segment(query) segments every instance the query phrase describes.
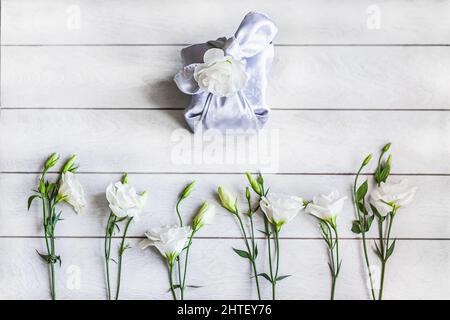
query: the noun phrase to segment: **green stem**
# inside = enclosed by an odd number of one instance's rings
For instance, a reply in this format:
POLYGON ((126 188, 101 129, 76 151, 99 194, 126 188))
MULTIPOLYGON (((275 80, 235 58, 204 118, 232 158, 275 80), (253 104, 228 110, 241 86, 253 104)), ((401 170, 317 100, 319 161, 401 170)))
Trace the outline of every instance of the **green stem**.
POLYGON ((380 286, 380 290, 378 300, 382 300, 383 291, 384 283, 385 269, 386 265, 386 261, 384 260, 383 259, 381 266, 381 275, 380 286))
POLYGON ((179 221, 180 227, 184 226, 183 225, 183 223, 181 215, 179 208, 179 206, 182 200, 182 198, 181 198, 177 201, 176 206, 176 210, 179 221))
MULTIPOLYGON (((54 267, 55 261, 54 259, 56 255, 55 252, 55 231, 53 226, 51 227, 50 240, 50 253, 51 261, 50 259, 51 280, 51 294, 52 300, 56 300, 56 293, 55 274, 55 269, 54 267)), ((50 221, 53 221, 53 217, 55 214, 54 210, 56 209, 50 203, 50 214, 51 218, 50 221)))
POLYGON ((111 294, 110 275, 109 267, 112 235, 113 231, 111 231, 111 226, 112 222, 114 224, 113 229, 115 226, 115 215, 111 212, 109 216, 106 228, 105 237, 105 243, 104 247, 105 251, 105 266, 106 270, 107 286, 107 299, 111 301, 111 294))
POLYGON ((331 300, 334 300, 336 283, 340 269, 339 249, 339 238, 336 224, 333 223, 332 228, 334 232, 335 236, 335 241, 334 239, 336 254, 336 259, 335 266, 333 263, 333 274, 332 285, 331 300))
POLYGON ((177 299, 173 284, 173 263, 169 262, 168 264, 169 268, 169 277, 170 289, 172 294, 173 300, 177 300, 177 299))
MULTIPOLYGON (((364 228, 365 230, 365 216, 363 217, 364 221, 364 225, 362 226, 362 230, 361 234, 362 234, 363 249, 365 262, 369 277, 372 300, 376 300, 375 292, 373 284, 372 274, 370 268, 370 263, 367 249, 365 233, 364 228)), ((359 176, 364 166, 365 165, 361 165, 361 166, 356 174, 353 186, 353 192, 354 200, 356 197, 356 188, 359 176)), ((355 200, 354 203, 355 210, 357 214, 358 221, 361 221, 361 214, 357 204, 355 200)))
POLYGON ((175 259, 177 260, 178 278, 179 283, 180 297, 181 300, 184 300, 184 288, 181 287, 181 275, 182 271, 181 266, 180 255, 175 259))
POLYGON ((378 300, 382 300, 383 295, 384 283, 386 267, 388 257, 387 256, 387 250, 389 250, 390 235, 392 227, 392 225, 395 214, 396 209, 394 209, 394 211, 386 216, 388 220, 388 226, 386 236, 386 240, 385 252, 383 252, 383 256, 381 270, 380 289, 379 293, 378 300))
MULTIPOLYGON (((195 229, 191 234, 190 239, 189 237, 188 245, 186 249, 185 260, 184 267, 183 278, 182 282, 180 279, 180 284, 181 300, 183 300, 183 295, 185 287, 185 283, 186 279, 188 264, 189 251, 192 244, 192 240, 196 232, 195 229)), ((180 272, 181 274, 181 269, 180 272)))
POLYGON ((276 267, 275 276, 272 282, 272 297, 274 301, 276 298, 275 290, 276 288, 276 284, 278 276, 279 268, 280 253, 279 238, 279 231, 276 226, 275 229, 275 243, 276 263, 276 267))
POLYGON ((268 251, 269 264, 269 268, 270 278, 273 283, 273 272, 272 261, 271 244, 270 227, 269 222, 266 216, 264 216, 265 229, 267 241, 268 251))
MULTIPOLYGON (((182 287, 181 278, 181 274, 182 270, 181 267, 180 256, 179 256, 175 259, 177 260, 178 276, 179 285, 180 295, 181 300, 185 299, 184 298, 184 288, 182 287)), ((179 221, 180 227, 183 227, 183 222, 179 208, 180 205, 183 199, 184 198, 179 198, 176 204, 176 211, 179 221)))
POLYGON ((123 254, 125 250, 125 244, 127 231, 130 224, 133 219, 133 217, 129 217, 127 222, 125 228, 119 250, 118 270, 117 277, 117 284, 115 300, 118 300, 120 291, 121 280, 122 264, 122 260, 123 254))
POLYGON ((252 250, 253 248, 252 254, 252 258, 251 263, 252 265, 255 278, 256 285, 258 297, 258 300, 261 300, 261 295, 260 290, 259 279, 256 266, 256 247, 254 235, 254 225, 252 215, 251 213, 249 216, 251 227, 251 232, 252 250))

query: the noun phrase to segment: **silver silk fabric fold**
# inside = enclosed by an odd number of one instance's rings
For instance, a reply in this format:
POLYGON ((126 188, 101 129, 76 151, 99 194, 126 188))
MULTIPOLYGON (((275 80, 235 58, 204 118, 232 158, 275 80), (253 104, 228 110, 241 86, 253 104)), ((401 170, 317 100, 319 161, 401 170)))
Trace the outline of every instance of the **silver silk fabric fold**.
POLYGON ((268 119, 270 109, 266 104, 266 89, 274 55, 273 40, 278 30, 274 23, 265 15, 251 11, 244 18, 233 37, 229 38, 224 37, 205 43, 192 45, 182 49, 181 54, 184 68, 176 74, 174 80, 178 87, 183 93, 193 95, 190 104, 185 111, 185 118, 191 130, 195 132, 200 130, 215 129, 223 132, 235 130, 245 130, 256 131, 262 128, 268 119), (226 54, 243 63, 249 78, 244 88, 233 95, 228 97, 220 97, 201 90, 193 76, 196 65, 203 62, 204 53, 211 48, 222 48, 226 54))

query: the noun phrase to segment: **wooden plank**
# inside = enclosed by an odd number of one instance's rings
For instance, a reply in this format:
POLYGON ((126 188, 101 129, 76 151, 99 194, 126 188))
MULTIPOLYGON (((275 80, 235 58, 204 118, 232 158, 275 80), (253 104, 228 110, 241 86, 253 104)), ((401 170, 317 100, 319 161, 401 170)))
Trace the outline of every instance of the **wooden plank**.
MULTIPOLYGON (((268 94, 270 107, 279 109, 449 109, 450 56, 448 47, 278 47, 268 94)), ((181 94, 171 79, 181 66, 179 55, 180 46, 151 47, 121 47, 2 47, 2 103, 3 107, 86 108, 183 108, 188 105, 189 96, 181 94)))
POLYGON ((65 156, 74 153, 79 155, 82 171, 87 172, 232 172, 257 171, 289 173, 347 173, 356 172, 362 159, 369 153, 378 150, 388 141, 393 143, 394 162, 393 173, 450 174, 450 164, 447 160, 450 156, 450 112, 404 111, 274 111, 267 129, 258 135, 246 136, 223 136, 193 135, 185 129, 181 111, 152 110, 3 110, 0 120, 0 170, 8 172, 36 172, 40 170, 43 160, 51 153, 56 151, 65 156))
POLYGON ((110 44, 125 43, 132 44, 195 43, 233 34, 243 16, 250 11, 259 11, 268 14, 278 24, 280 31, 275 43, 284 44, 363 44, 367 43, 382 44, 426 44, 447 43, 450 35, 450 23, 448 17, 450 5, 447 1, 429 0, 410 1, 404 0, 390 1, 350 0, 335 2, 319 0, 313 2, 305 0, 290 0, 274 1, 268 0, 226 1, 214 0, 166 1, 162 2, 141 0, 126 1, 52 0, 2 0, 2 41, 6 44, 110 44))
MULTIPOLYGON (((398 241, 395 252, 388 264, 384 294, 386 299, 448 299, 450 295, 450 278, 446 275, 450 265, 449 255, 450 241, 411 241, 398 241)), ((187 299, 256 299, 256 294, 253 285, 253 279, 249 279, 248 262, 232 253, 231 247, 241 245, 238 240, 196 240, 191 251, 188 284, 202 285, 202 288, 186 290, 187 299)), ((280 274, 292 274, 290 281, 281 281, 278 285, 278 299, 329 299, 330 280, 325 247, 321 240, 281 240, 281 261, 280 274)), ((105 292, 103 263, 102 239, 63 239, 57 241, 57 251, 62 257, 63 264, 57 277, 57 294, 60 299, 105 299, 105 292)), ((9 258, 1 265, 2 285, 0 289, 0 298, 5 299, 49 299, 47 267, 36 254, 35 249, 45 250, 41 239, 0 239, 0 254, 9 258)), ((130 239, 132 248, 125 253, 121 299, 169 299, 166 267, 159 255, 154 249, 140 250, 136 239, 130 239)), ((340 242, 343 263, 337 286, 336 297, 340 299, 368 299, 368 291, 366 287, 359 241, 344 240, 340 242)), ((264 298, 270 298, 270 290, 267 281, 262 281, 262 290, 264 298)), ((264 250, 262 245, 259 263, 260 270, 265 270, 267 266, 262 257, 264 250)))
MULTIPOLYGON (((150 196, 146 207, 139 221, 133 224, 128 235, 141 237, 148 228, 163 224, 173 224, 178 222, 174 209, 178 194, 189 181, 197 181, 197 187, 191 198, 181 205, 184 222, 189 223, 203 200, 216 205, 217 215, 213 224, 203 229, 197 236, 204 237, 242 237, 236 221, 228 212, 221 208, 217 200, 216 191, 219 184, 225 186, 231 191, 239 196, 240 209, 245 212, 246 208, 243 192, 247 182, 243 175, 224 175, 220 176, 209 174, 203 175, 181 174, 174 175, 154 174, 132 174, 129 181, 139 190, 149 190, 150 196)), ((393 236, 403 238, 427 238, 431 239, 450 238, 450 216, 448 212, 450 201, 448 194, 450 187, 450 177, 422 176, 405 176, 411 184, 419 187, 419 191, 410 206, 400 210, 393 228, 393 236)), ((0 219, 7 228, 0 228, 0 236, 42 236, 42 220, 40 203, 36 200, 29 213, 26 208, 26 201, 31 191, 37 184, 38 176, 33 174, 3 174, 0 181, 0 219)), ((57 232, 58 236, 103 236, 109 209, 104 194, 107 184, 120 180, 120 175, 102 174, 79 174, 80 180, 85 188, 88 202, 88 209, 86 215, 78 216, 68 207, 63 207, 64 220, 58 225, 57 232)), ((343 195, 347 195, 351 199, 350 189, 353 182, 354 176, 336 176, 316 175, 312 176, 284 175, 268 175, 264 178, 272 191, 297 195, 309 200, 316 194, 336 189, 343 195)), ((303 213, 283 229, 282 237, 311 238, 321 238, 316 219, 303 213)), ((355 214, 349 199, 339 220, 340 236, 353 238, 357 236, 350 231, 355 214)), ((256 230, 264 230, 260 212, 255 217, 256 230)), ((375 225, 368 236, 377 237, 377 231, 375 225)), ((257 236, 263 237, 258 231, 257 236)))

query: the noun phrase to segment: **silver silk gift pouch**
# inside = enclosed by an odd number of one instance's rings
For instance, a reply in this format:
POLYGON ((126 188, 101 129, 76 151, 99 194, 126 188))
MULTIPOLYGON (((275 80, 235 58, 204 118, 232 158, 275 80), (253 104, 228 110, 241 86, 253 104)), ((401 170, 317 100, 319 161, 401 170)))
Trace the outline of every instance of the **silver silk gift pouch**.
POLYGON ((270 109, 266 104, 266 93, 268 78, 274 55, 273 40, 278 30, 274 23, 265 15, 251 11, 243 19, 234 36, 227 38, 223 37, 206 43, 192 45, 181 50, 181 55, 184 67, 175 75, 174 80, 178 87, 183 93, 193 95, 190 104, 185 111, 185 118, 192 131, 196 132, 202 130, 214 129, 224 132, 234 132, 238 131, 255 132, 263 127, 268 119, 270 109))

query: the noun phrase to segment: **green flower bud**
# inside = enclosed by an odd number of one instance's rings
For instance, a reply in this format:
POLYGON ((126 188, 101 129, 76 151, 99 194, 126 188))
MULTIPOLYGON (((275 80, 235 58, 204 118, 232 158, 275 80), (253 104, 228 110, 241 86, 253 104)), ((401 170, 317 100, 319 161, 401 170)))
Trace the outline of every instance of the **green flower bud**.
POLYGON ((364 160, 362 164, 362 166, 366 166, 370 161, 372 157, 372 154, 369 154, 364 160))
POLYGON ((386 162, 386 166, 389 166, 390 168, 392 161, 392 155, 389 155, 387 161, 386 162))
POLYGON ((248 187, 246 187, 246 198, 249 202, 250 201, 251 195, 248 187))
POLYGON ((195 186, 195 181, 192 182, 186 186, 180 195, 180 199, 184 199, 188 197, 191 193, 195 186))
POLYGON ((124 175, 123 175, 121 180, 122 184, 128 184, 129 182, 129 180, 128 173, 124 173, 124 175))
POLYGON ((45 169, 47 170, 54 166, 56 166, 55 165, 59 159, 59 155, 56 153, 54 153, 50 155, 50 156, 47 160, 45 164, 45 169))
POLYGON ((260 185, 264 185, 264 179, 262 175, 260 173, 257 179, 257 181, 260 185))
POLYGON ((226 190, 219 186, 218 191, 218 195, 222 206, 230 212, 234 214, 238 214, 237 203, 237 199, 235 198, 233 199, 231 195, 226 190))
POLYGON ((67 171, 71 170, 77 158, 77 157, 78 156, 74 155, 65 163, 64 167, 63 165, 62 173, 66 173, 67 171))
POLYGON ((199 209, 197 214, 194 218, 193 223, 193 231, 197 231, 205 225, 211 224, 212 221, 214 217, 215 213, 214 207, 209 205, 209 203, 205 202, 204 202, 199 209))
POLYGON ((389 149, 391 145, 391 143, 389 143, 385 145, 382 150, 382 153, 386 153, 389 149))
POLYGON ((259 184, 258 183, 249 172, 246 172, 246 175, 249 182, 253 190, 259 195, 261 195, 261 189, 259 184))

